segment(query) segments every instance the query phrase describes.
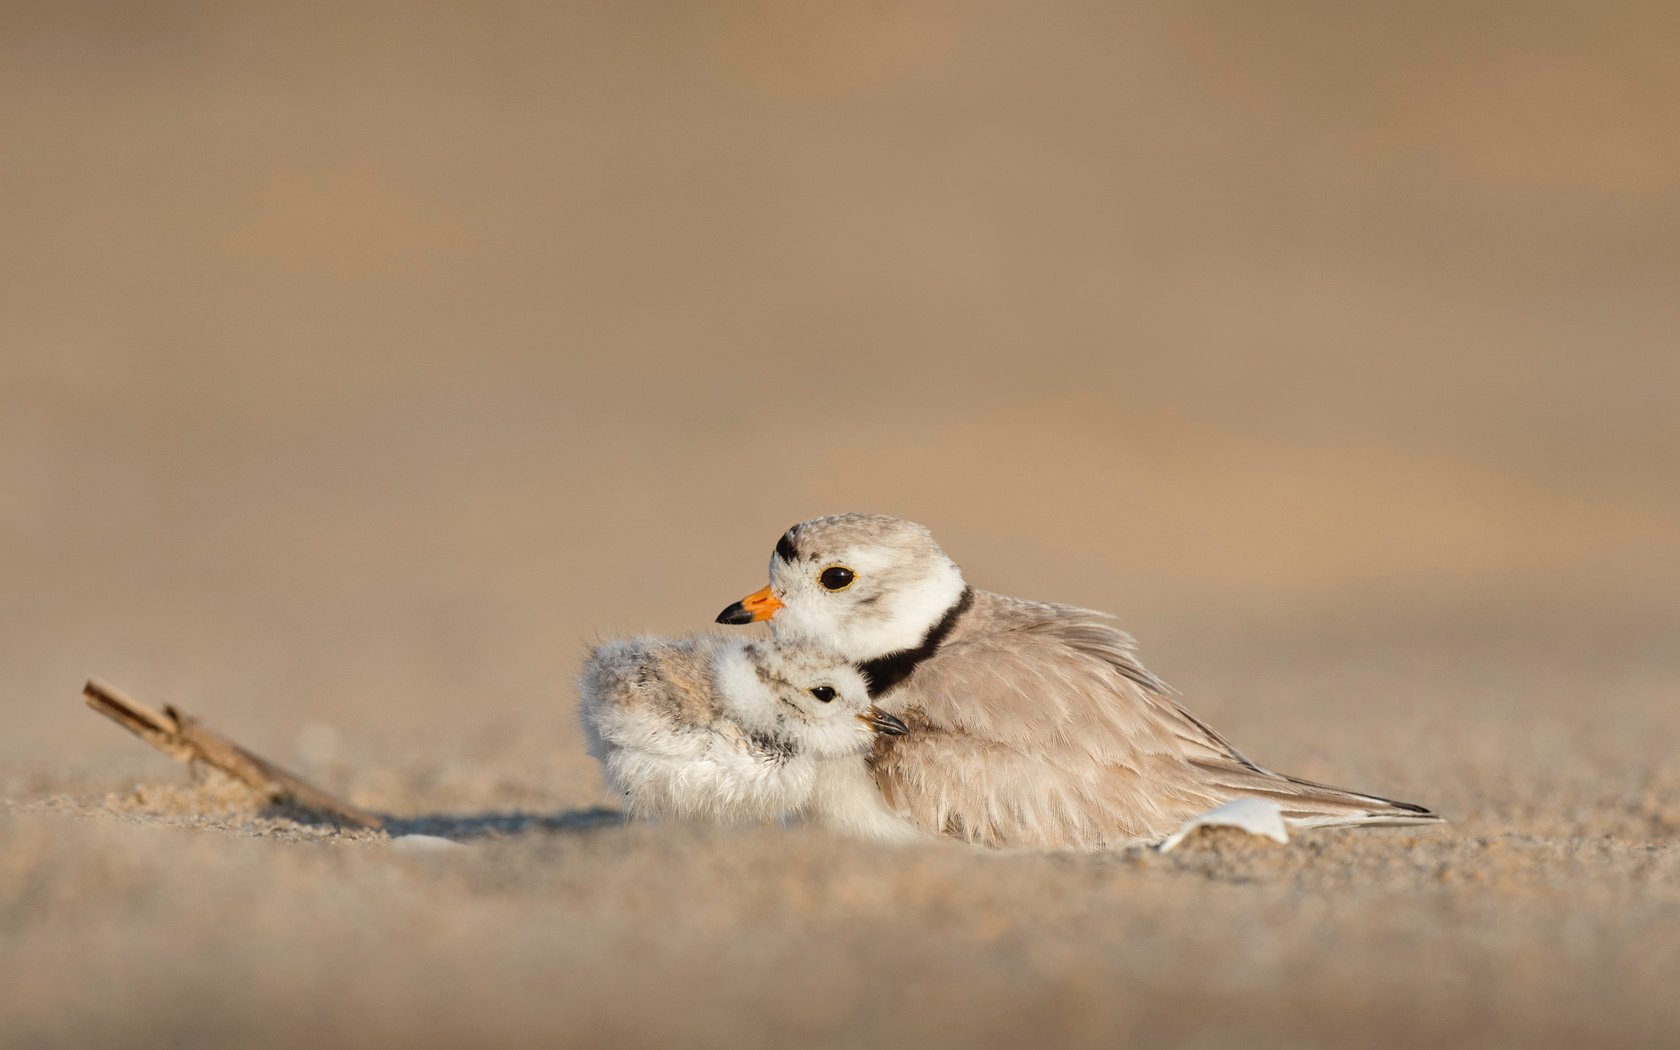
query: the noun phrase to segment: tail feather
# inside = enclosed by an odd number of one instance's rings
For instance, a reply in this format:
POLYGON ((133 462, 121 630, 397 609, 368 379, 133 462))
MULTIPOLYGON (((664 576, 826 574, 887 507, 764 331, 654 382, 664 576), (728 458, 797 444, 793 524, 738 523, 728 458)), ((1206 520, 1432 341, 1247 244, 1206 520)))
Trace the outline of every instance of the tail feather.
POLYGON ((1323 828, 1357 826, 1409 826, 1444 822, 1445 818, 1424 806, 1321 784, 1255 767, 1197 763, 1209 774, 1209 783, 1230 794, 1230 798, 1252 797, 1274 801, 1282 807, 1285 820, 1293 826, 1305 828, 1323 828))

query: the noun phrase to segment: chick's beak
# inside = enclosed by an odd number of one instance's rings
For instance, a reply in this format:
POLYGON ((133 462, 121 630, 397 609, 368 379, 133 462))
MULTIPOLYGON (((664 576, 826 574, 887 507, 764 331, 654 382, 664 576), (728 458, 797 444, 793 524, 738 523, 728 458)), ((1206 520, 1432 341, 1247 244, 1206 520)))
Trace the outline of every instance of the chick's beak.
POLYGON ((731 625, 739 625, 771 619, 783 605, 773 594, 769 585, 724 609, 716 618, 717 623, 731 625))
POLYGON ((909 728, 902 720, 872 705, 863 713, 858 715, 859 720, 870 726, 878 735, 901 736, 908 734, 909 728))

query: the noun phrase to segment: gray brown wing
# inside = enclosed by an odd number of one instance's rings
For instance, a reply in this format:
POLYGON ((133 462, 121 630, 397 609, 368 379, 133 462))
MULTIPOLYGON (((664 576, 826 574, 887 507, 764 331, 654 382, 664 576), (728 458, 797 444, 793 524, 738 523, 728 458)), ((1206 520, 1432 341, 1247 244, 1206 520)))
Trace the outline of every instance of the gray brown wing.
POLYGON ((1032 606, 1047 612, 1010 629, 981 632, 954 643, 920 668, 905 686, 882 699, 911 726, 910 735, 879 742, 871 764, 884 797, 909 820, 930 830, 986 845, 1061 848, 1097 848, 1160 838, 1191 817, 1234 797, 1276 799, 1296 824, 1377 823, 1384 813, 1403 823, 1436 818, 1416 807, 1284 777, 1256 765, 1172 699, 1165 687, 1137 662, 1131 639, 1090 613, 1065 607, 1032 606))

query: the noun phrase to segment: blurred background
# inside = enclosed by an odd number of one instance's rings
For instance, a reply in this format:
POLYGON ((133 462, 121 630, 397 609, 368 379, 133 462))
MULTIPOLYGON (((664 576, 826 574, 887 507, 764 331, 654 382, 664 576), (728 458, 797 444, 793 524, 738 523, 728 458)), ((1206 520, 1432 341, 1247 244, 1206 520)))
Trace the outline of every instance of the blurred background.
MULTIPOLYGON (((1289 652, 1382 652, 1396 675, 1441 646, 1527 668, 1662 660, 1680 623, 1680 294, 1680 14, 1669 4, 1446 3, 834 4, 13 3, 0 12, 0 762, 25 780, 78 763, 160 771, 152 757, 81 710, 78 689, 94 673, 154 702, 175 701, 286 759, 402 762, 457 752, 578 764, 572 679, 587 644, 618 632, 693 630, 761 582, 774 539, 795 520, 852 508, 925 521, 978 586, 1109 609, 1143 640, 1149 663, 1240 740, 1265 739, 1248 686, 1289 652)), ((1384 716, 1325 671, 1290 685, 1362 718, 1380 750, 1384 716)), ((1440 710, 1483 702, 1449 690, 1440 710)))
POLYGON ((142 3, 0 0, 0 943, 0 1041, 9 1045, 1123 1045, 1668 1046, 1680 1043, 1680 763, 1680 7, 1660 2, 639 3, 142 3), (853 508, 925 521, 978 587, 1112 610, 1191 708, 1268 766, 1438 807, 1453 823, 1421 832, 1324 833, 1282 849, 1226 841, 1166 855, 1008 857, 935 847, 896 851, 778 828, 578 827, 577 813, 611 802, 577 732, 574 676, 600 637, 707 629, 719 609, 762 585, 774 540, 794 521, 853 508), (251 811, 247 796, 200 783, 83 709, 78 691, 93 674, 153 704, 172 702, 339 794, 476 845, 449 861, 251 811))

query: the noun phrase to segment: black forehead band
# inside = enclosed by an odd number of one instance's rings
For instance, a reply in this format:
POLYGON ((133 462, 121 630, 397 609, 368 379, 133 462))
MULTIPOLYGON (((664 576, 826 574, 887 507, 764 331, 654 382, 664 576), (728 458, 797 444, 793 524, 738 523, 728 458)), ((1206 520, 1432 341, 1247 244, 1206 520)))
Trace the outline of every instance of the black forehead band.
POLYGON ((776 556, 787 562, 792 563, 799 557, 792 538, 792 529, 782 535, 776 545, 775 552, 776 556))

